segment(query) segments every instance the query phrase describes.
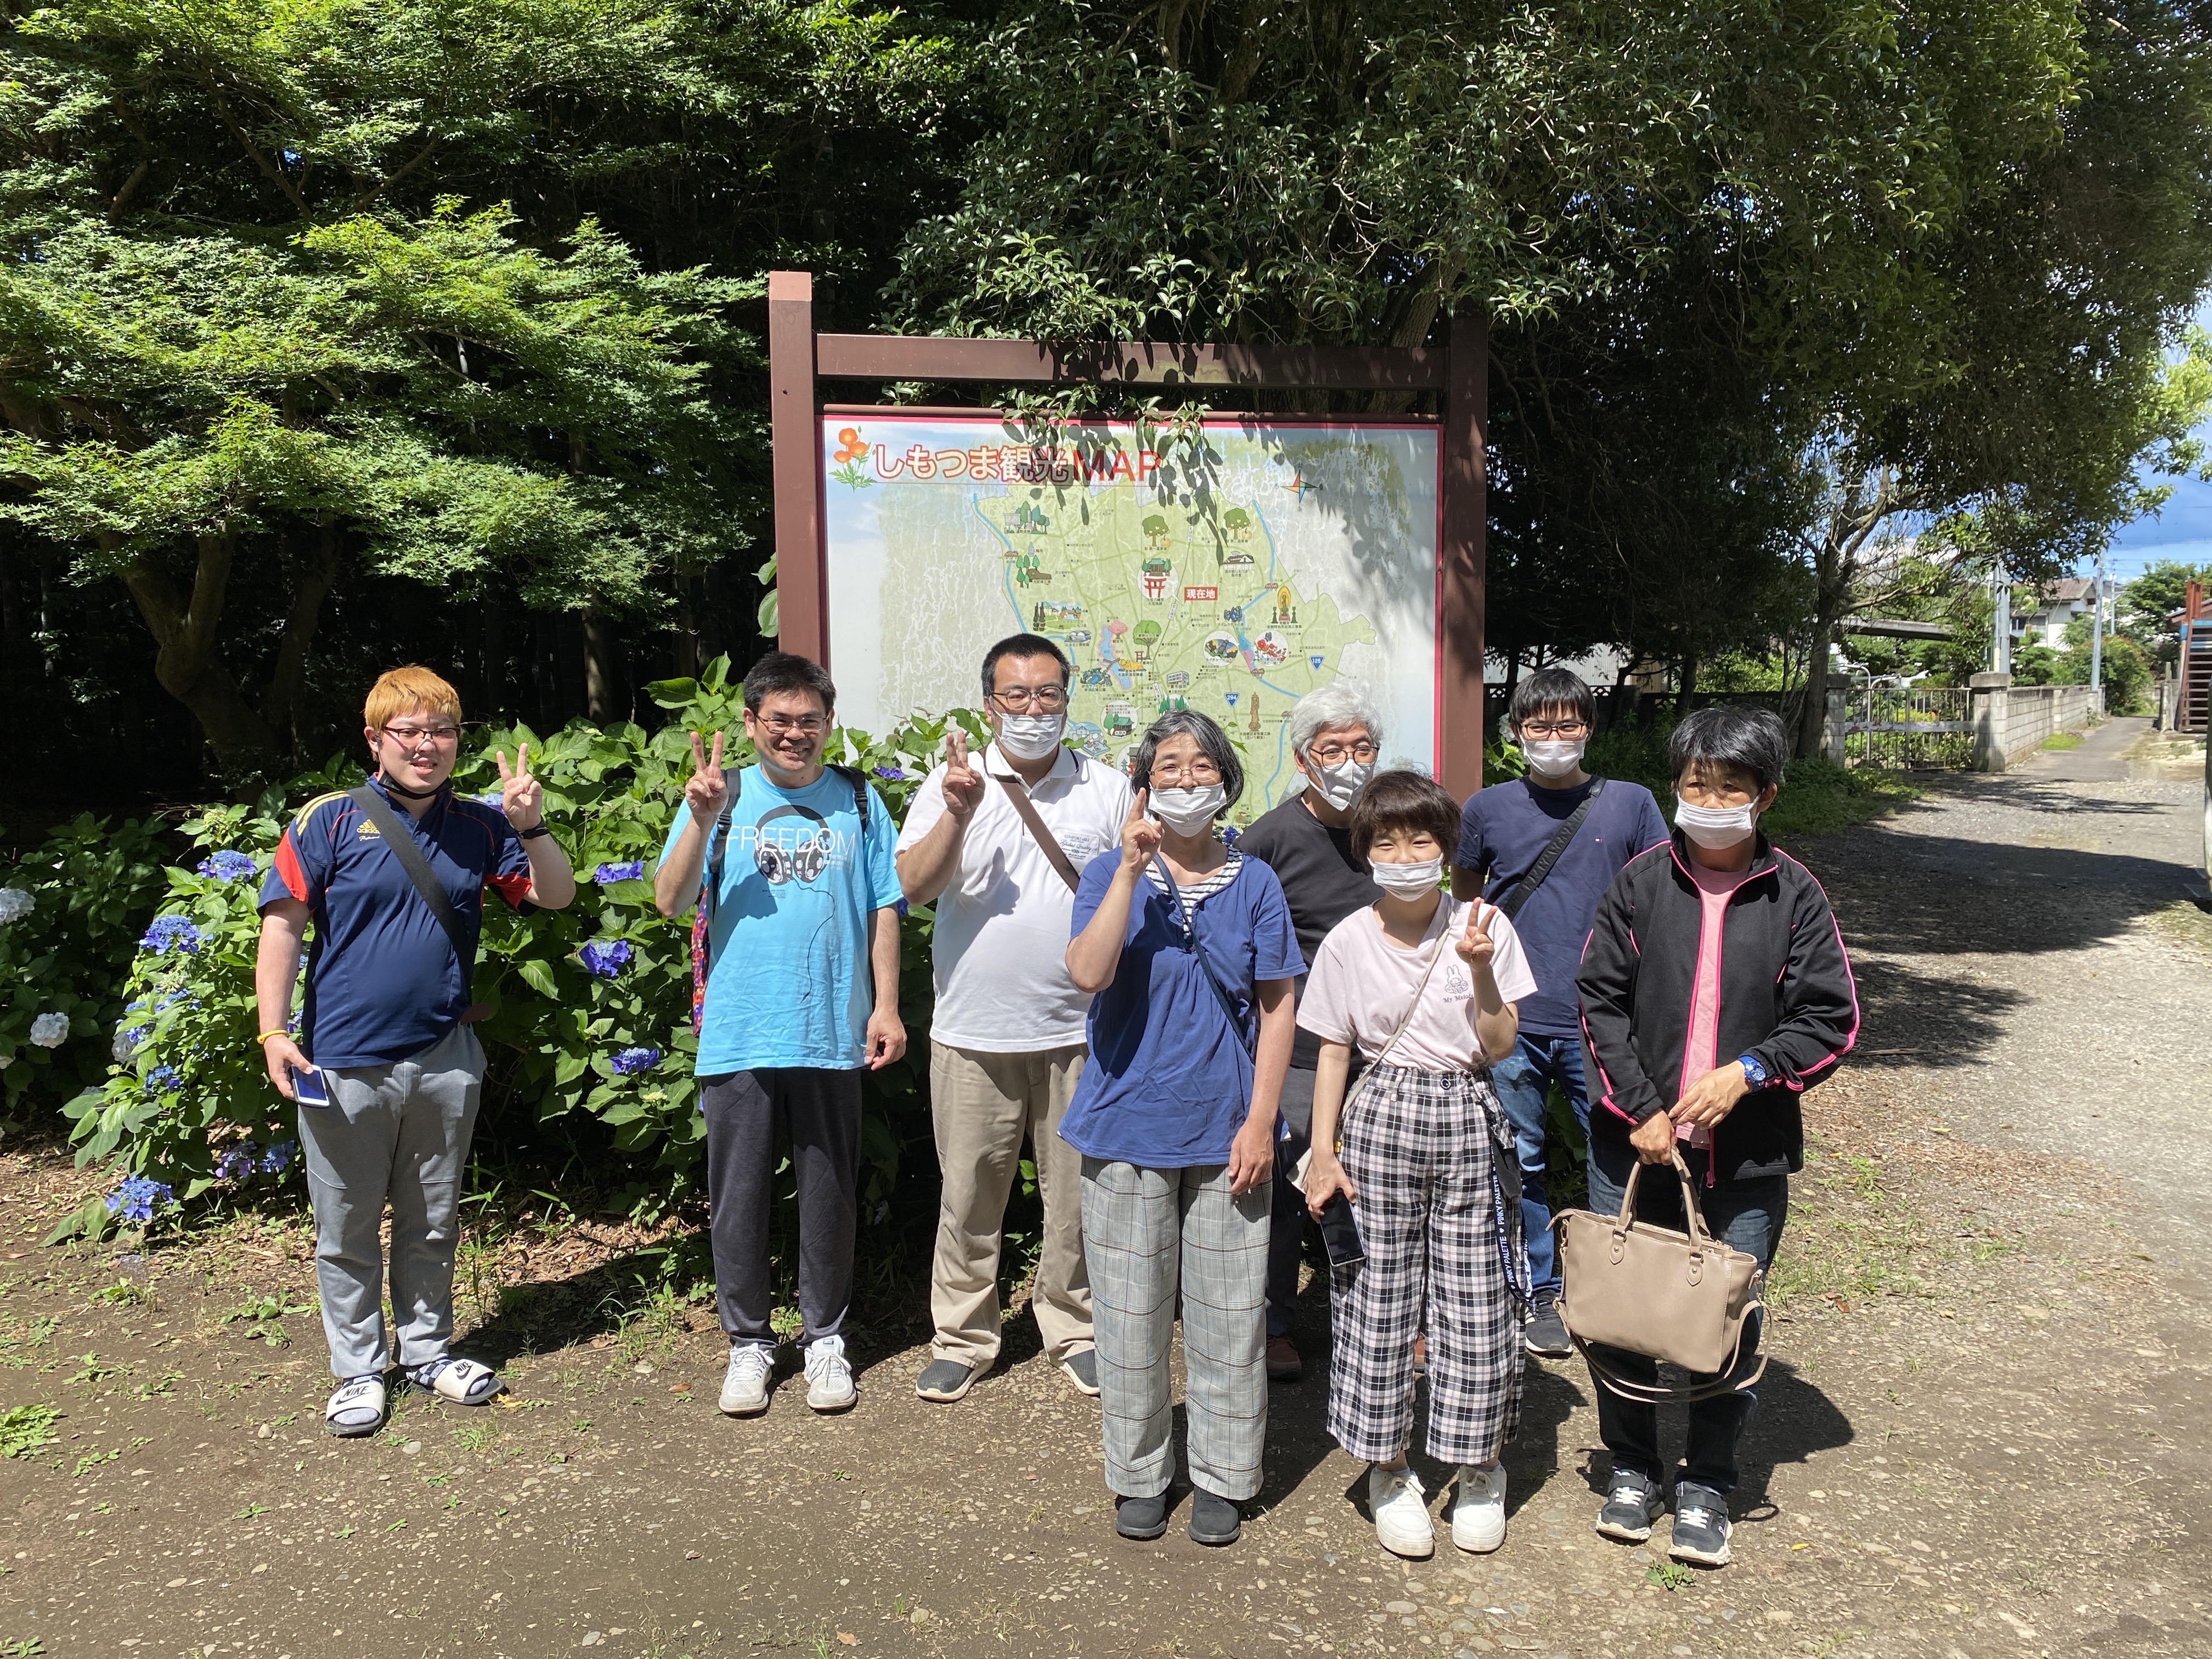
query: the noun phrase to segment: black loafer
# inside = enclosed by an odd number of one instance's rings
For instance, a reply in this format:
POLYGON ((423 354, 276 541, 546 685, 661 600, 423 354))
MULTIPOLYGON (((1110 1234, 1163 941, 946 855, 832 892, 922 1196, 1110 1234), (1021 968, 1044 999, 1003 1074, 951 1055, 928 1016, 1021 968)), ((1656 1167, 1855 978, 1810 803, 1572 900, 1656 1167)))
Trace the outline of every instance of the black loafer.
POLYGON ((1164 1534, 1167 1525, 1167 1494, 1147 1497, 1119 1497, 1116 1501, 1115 1528, 1120 1536, 1137 1541, 1156 1540, 1164 1534))
POLYGON ((1241 1514, 1237 1503, 1200 1489, 1194 1489, 1188 1533, 1194 1541, 1206 1546, 1224 1546, 1237 1541, 1241 1529, 1241 1514))

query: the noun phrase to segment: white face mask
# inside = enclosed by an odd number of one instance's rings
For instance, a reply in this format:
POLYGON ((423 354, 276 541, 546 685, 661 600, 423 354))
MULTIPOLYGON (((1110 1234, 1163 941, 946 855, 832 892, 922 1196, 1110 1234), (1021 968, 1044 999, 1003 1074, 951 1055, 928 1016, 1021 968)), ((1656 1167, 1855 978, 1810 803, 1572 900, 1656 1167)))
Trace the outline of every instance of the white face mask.
POLYGON ((1354 806, 1377 770, 1379 762, 1361 762, 1348 758, 1334 766, 1315 765, 1312 775, 1316 791, 1334 809, 1347 811, 1354 806))
POLYGON ((1417 899, 1437 890, 1441 884, 1443 860, 1440 857, 1408 863, 1373 863, 1370 867, 1371 878, 1388 893, 1404 899, 1417 899))
POLYGON ((1048 714, 1027 714, 1001 715, 997 737, 998 747, 1017 760, 1032 762, 1047 758, 1059 747, 1065 726, 1065 713, 1048 714))
POLYGON ((1753 834, 1756 817, 1753 805, 1722 808, 1704 807, 1684 801, 1678 797, 1674 823, 1695 843, 1713 851, 1735 846, 1753 834))
POLYGON ((1153 791, 1147 799, 1150 814, 1177 835, 1190 836, 1205 833, 1226 800, 1224 786, 1215 782, 1194 789, 1168 789, 1153 791))
POLYGON ((1520 745, 1530 769, 1544 777, 1566 776, 1577 769, 1586 747, 1586 740, 1565 740, 1523 741, 1520 745))

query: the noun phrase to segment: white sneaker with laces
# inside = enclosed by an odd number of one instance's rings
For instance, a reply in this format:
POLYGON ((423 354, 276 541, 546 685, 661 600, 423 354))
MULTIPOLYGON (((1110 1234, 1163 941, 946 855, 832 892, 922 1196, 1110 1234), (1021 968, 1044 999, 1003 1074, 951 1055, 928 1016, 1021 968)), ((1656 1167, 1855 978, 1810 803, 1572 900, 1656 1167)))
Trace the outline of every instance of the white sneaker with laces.
POLYGON ((768 1383, 772 1368, 772 1351, 757 1346, 743 1345, 732 1347, 725 1382, 718 1401, 720 1412, 735 1416, 750 1416, 765 1411, 768 1402, 768 1383))
POLYGON ((818 1339, 807 1346, 804 1370, 809 1385, 806 1404, 817 1412, 833 1412, 848 1408, 856 1402, 857 1392, 842 1337, 831 1336, 818 1339))
POLYGON ((1472 1553, 1490 1553, 1503 1546, 1506 1531, 1505 1500, 1507 1483, 1506 1473, 1500 1463, 1486 1470, 1470 1466, 1460 1466, 1458 1490, 1452 1513, 1453 1541, 1460 1549, 1472 1553))
POLYGON ((1433 1553, 1434 1532, 1422 1484, 1409 1466, 1390 1470, 1374 1466, 1370 1472, 1370 1501, 1379 1543, 1394 1554, 1410 1559, 1425 1559, 1433 1553))

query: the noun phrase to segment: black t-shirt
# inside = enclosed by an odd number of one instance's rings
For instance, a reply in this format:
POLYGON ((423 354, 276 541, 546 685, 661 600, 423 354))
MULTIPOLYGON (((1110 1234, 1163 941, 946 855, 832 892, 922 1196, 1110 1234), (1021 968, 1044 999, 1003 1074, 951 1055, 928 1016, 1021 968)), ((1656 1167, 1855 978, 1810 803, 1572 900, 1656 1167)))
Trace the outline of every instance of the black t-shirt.
MULTIPOLYGON (((1303 957, 1312 963, 1326 935, 1349 914, 1376 902, 1380 894, 1366 863, 1353 856, 1348 829, 1325 826, 1295 794, 1256 819, 1235 842, 1238 850, 1268 865, 1277 877, 1288 905, 1303 957)), ((1321 1041, 1302 1028, 1297 1033, 1291 1064, 1301 1070, 1317 1066, 1321 1041)), ((1297 981, 1302 994, 1305 977, 1297 981)))

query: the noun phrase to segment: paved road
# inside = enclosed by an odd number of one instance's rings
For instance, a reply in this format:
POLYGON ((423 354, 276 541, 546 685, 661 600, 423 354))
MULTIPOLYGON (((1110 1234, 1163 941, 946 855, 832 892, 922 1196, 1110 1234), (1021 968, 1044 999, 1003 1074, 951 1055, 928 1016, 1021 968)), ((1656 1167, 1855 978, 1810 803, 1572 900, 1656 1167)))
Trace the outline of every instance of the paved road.
POLYGON ((2200 784, 2130 754, 2149 736, 2148 720, 2117 720, 2096 730, 2079 750, 2039 755, 2009 775, 1943 777, 1910 810, 1808 849, 1834 896, 1860 969, 1866 1017, 1859 1066, 1917 1071, 1911 1085, 1975 1142, 2091 1161, 2123 1177, 2140 1206, 2139 1222, 2175 1221, 2184 1268, 2212 1291, 2212 1158, 2205 1127, 2212 1095, 2212 925, 2185 901, 2201 851, 2200 784))

